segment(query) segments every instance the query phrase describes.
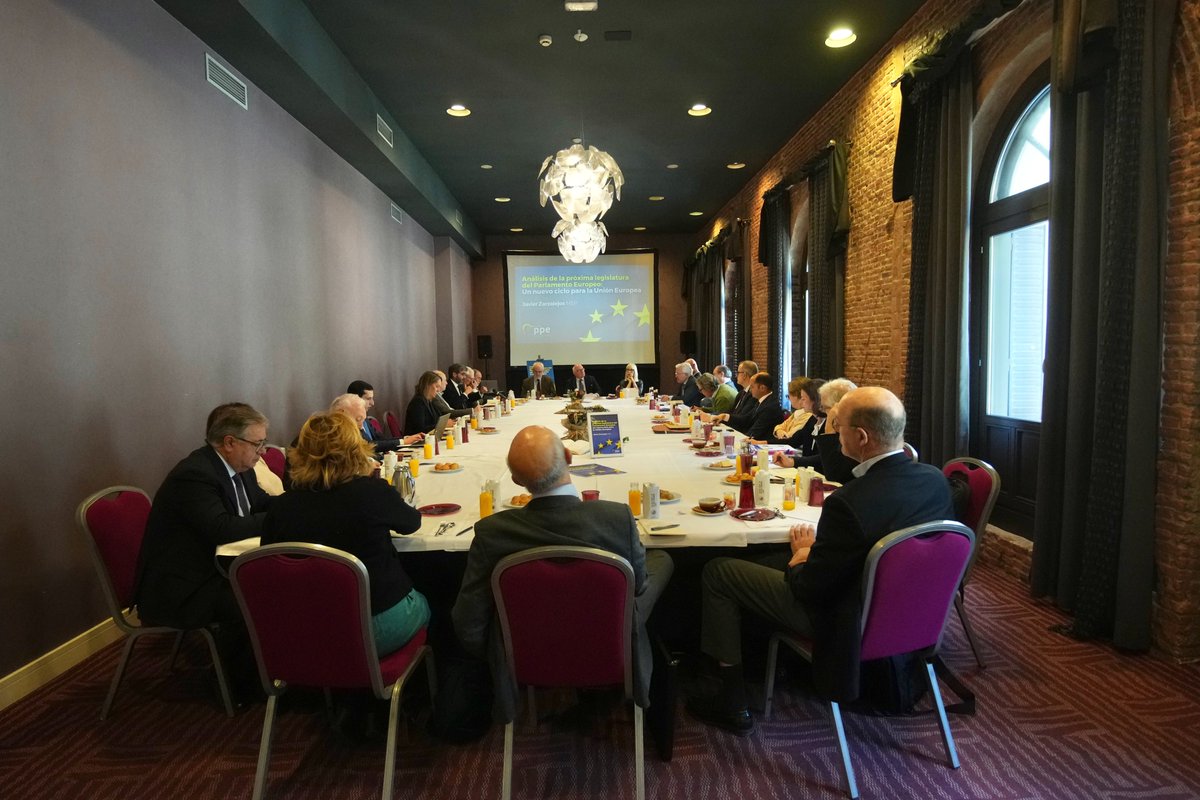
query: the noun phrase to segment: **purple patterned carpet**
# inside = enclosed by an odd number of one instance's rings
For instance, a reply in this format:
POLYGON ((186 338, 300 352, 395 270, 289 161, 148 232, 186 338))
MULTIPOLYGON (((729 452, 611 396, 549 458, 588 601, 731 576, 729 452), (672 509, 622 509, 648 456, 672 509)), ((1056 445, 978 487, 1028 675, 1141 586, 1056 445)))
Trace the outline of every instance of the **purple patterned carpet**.
MULTIPOLYGON (((1053 608, 1032 602, 1019 583, 983 568, 977 571, 967 601, 989 665, 978 672, 955 617, 942 652, 947 662, 978 694, 977 716, 950 718, 963 766, 957 772, 946 766, 936 724, 929 714, 892 719, 846 713, 846 726, 863 798, 1196 798, 1200 790, 1200 668, 1175 666, 1152 656, 1123 656, 1103 645, 1076 642, 1050 630, 1064 620, 1053 608)), ((168 679, 165 647, 142 644, 108 722, 97 717, 118 653, 115 645, 33 695, 0 713, 0 797, 18 800, 82 798, 112 800, 250 797, 263 706, 252 706, 232 720, 225 717, 208 691, 199 639, 185 649, 184 667, 168 679)), ((745 740, 707 730, 678 710, 675 755, 670 763, 659 762, 647 737, 647 796, 654 798, 844 798, 836 741, 826 708, 787 684, 779 690, 774 718, 745 740)), ((620 712, 588 733, 564 733, 548 722, 536 732, 517 728, 515 798, 603 798, 632 796, 632 737, 627 714, 620 712)), ((306 800, 379 797, 384 746, 344 744, 327 729, 323 715, 310 709, 280 715, 267 795, 306 800)), ((491 798, 499 796, 503 733, 499 727, 475 745, 451 746, 433 742, 415 727, 398 749, 396 798, 491 798)))

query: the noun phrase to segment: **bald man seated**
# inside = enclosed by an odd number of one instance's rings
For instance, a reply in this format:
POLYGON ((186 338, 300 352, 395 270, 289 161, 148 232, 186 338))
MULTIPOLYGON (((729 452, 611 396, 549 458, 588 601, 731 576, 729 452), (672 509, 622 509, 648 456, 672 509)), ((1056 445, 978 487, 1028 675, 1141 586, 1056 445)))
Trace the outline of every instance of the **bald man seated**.
POLYGON ((539 546, 579 546, 603 549, 628 559, 634 571, 636 626, 633 642, 635 700, 643 707, 647 706, 652 664, 645 623, 673 571, 673 562, 664 550, 645 550, 627 504, 598 500, 584 504, 568 472, 570 457, 556 434, 545 427, 529 426, 520 431, 513 440, 506 460, 514 482, 530 491, 532 498, 526 507, 502 511, 478 521, 460 591, 451 613, 456 632, 467 651, 490 662, 495 686, 494 719, 505 724, 514 718, 519 699, 508 677, 490 581, 495 565, 505 556, 539 546))
POLYGON ((878 387, 861 387, 846 394, 838 404, 837 427, 843 452, 856 461, 854 481, 833 492, 825 501, 818 527, 805 524, 791 528, 791 558, 785 571, 730 557, 714 559, 705 566, 702 578, 702 650, 716 662, 721 687, 715 694, 695 696, 688 703, 689 713, 706 723, 744 737, 753 731, 753 721, 748 711, 741 667, 741 614, 747 610, 814 641, 812 679, 823 700, 850 701, 858 698, 861 576, 869 549, 887 534, 918 524, 955 518, 949 485, 941 471, 931 465, 915 463, 902 450, 906 416, 902 403, 888 390, 878 387))

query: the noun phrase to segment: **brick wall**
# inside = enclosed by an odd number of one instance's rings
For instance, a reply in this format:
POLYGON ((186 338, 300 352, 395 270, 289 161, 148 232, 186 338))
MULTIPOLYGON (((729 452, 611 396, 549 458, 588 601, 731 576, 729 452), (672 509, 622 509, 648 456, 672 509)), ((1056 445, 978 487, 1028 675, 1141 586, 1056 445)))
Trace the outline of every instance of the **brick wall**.
POLYGON ((1155 607, 1155 640, 1177 659, 1200 660, 1200 481, 1197 477, 1200 465, 1200 368, 1197 355, 1200 332, 1200 109, 1200 0, 1180 0, 1171 60, 1168 242, 1163 299, 1164 349, 1163 405, 1160 420, 1159 482, 1156 521, 1159 586, 1155 607))
MULTIPOLYGON (((846 265, 846 375, 856 381, 887 386, 898 393, 903 392, 908 317, 911 204, 891 202, 890 183, 900 99, 899 89, 890 86, 906 62, 965 17, 974 4, 949 0, 931 0, 810 120, 716 216, 701 242, 737 217, 749 220, 751 242, 757 243, 763 193, 791 175, 831 138, 851 139, 849 190, 852 223, 846 265)), ((1164 289, 1164 403, 1161 419, 1160 488, 1156 514, 1159 585, 1155 608, 1155 643, 1177 659, 1200 659, 1200 480, 1200 374, 1197 343, 1200 333, 1200 78, 1200 0, 1180 0, 1172 57, 1169 240, 1164 289)), ((990 29, 975 48, 977 99, 976 140, 981 148, 1008 99, 1029 74, 1028 63, 1044 63, 1048 55, 1051 0, 1029 0, 990 29)), ((755 261, 751 266, 755 320, 766 314, 766 269, 755 261)), ((765 361, 767 345, 765 327, 755 325, 750 357, 765 361)))

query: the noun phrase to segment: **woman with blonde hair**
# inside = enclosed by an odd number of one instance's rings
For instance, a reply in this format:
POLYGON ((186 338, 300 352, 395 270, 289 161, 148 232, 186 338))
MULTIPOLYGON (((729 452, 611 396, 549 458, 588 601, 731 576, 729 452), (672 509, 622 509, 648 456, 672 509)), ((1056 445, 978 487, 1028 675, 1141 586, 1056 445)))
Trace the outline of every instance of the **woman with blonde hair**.
POLYGON ((808 455, 794 452, 791 456, 778 452, 773 454, 774 463, 784 467, 795 467, 813 466, 829 480, 844 483, 854 479, 852 469, 857 463, 842 453, 836 427, 836 406, 842 397, 857 387, 855 383, 845 378, 838 378, 823 383, 818 390, 819 401, 826 414, 825 418, 814 431, 813 436, 816 452, 808 455))
POLYGON ((816 435, 824 421, 825 417, 819 391, 824 384, 823 380, 804 377, 797 377, 788 383, 788 397, 794 410, 784 421, 775 427, 768 441, 775 444, 787 444, 804 457, 812 455, 816 452, 816 435))
POLYGON ((640 396, 643 392, 643 383, 638 377, 638 369, 636 364, 628 363, 625 368, 624 377, 617 385, 614 393, 619 395, 622 389, 635 389, 640 396))
POLYGON ((430 619, 430 610, 425 597, 415 590, 392 543, 390 532, 411 533, 420 528, 421 516, 385 481, 373 476, 373 446, 364 440, 351 417, 339 412, 313 414, 303 425, 295 446, 287 451, 292 488, 274 500, 263 522, 262 543, 307 542, 329 546, 350 553, 363 562, 369 577, 372 627, 379 656, 401 649, 430 619))

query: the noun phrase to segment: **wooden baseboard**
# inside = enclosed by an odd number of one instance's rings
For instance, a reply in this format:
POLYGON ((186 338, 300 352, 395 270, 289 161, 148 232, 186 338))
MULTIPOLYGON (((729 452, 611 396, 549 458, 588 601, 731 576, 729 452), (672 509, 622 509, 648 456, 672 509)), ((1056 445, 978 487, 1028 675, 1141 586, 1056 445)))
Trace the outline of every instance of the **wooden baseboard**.
POLYGON ((50 651, 6 676, 0 679, 0 710, 6 708, 52 680, 123 636, 112 620, 108 619, 50 651))

